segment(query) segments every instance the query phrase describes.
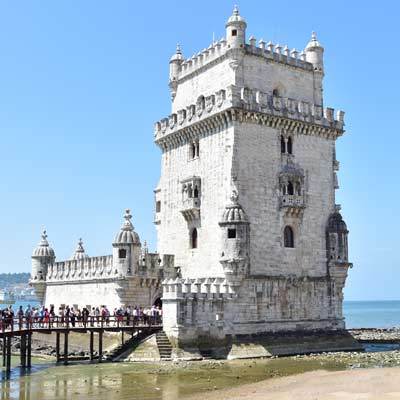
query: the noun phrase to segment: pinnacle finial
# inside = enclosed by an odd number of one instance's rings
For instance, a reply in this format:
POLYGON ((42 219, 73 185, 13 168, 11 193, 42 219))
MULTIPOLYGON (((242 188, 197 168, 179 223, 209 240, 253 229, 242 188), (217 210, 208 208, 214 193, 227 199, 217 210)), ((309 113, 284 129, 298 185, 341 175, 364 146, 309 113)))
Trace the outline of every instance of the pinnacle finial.
POLYGON ((126 208, 124 217, 125 221, 123 225, 122 230, 133 230, 134 228, 131 221, 132 216, 130 210, 131 209, 127 209, 126 208))
POLYGON ((41 236, 43 240, 46 240, 48 235, 47 234, 46 228, 44 228, 42 232, 42 235, 41 236))
POLYGON ((178 42, 176 49, 176 54, 182 54, 180 45, 178 42))
POLYGON ((316 41, 317 39, 317 35, 315 31, 312 31, 311 37, 313 41, 316 41))
POLYGON ((238 16, 239 14, 239 9, 237 5, 234 5, 233 14, 233 15, 238 16))
POLYGON ((238 202, 239 196, 237 191, 235 190, 233 190, 231 194, 231 197, 230 198, 233 204, 237 204, 238 202))

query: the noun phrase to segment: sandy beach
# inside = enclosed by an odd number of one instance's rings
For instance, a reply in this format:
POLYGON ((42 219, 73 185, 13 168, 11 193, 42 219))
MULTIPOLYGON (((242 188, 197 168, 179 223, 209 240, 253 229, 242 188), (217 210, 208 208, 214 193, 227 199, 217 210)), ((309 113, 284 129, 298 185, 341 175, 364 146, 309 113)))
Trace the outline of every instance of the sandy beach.
POLYGON ((400 368, 374 368, 332 372, 324 371, 316 371, 280 378, 276 378, 228 389, 214 391, 214 393, 200 394, 190 397, 190 400, 259 400, 336 400, 340 399, 347 400, 386 400, 400 399, 400 368))

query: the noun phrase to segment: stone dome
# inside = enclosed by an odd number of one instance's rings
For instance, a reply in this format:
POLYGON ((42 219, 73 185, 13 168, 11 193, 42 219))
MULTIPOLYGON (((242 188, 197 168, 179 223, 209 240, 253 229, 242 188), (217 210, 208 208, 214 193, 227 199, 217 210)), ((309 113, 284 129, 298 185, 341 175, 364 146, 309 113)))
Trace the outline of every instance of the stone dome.
POLYGON ((220 223, 224 224, 237 223, 248 223, 247 217, 242 207, 238 202, 238 195, 236 191, 234 191, 231 196, 231 204, 227 205, 223 213, 222 218, 220 223))
POLYGON ((336 233, 343 232, 348 232, 346 223, 343 219, 341 214, 337 211, 330 215, 328 222, 328 231, 331 232, 338 232, 336 233))
POLYGON ((305 49, 306 50, 314 49, 315 48, 319 48, 323 49, 322 45, 321 45, 317 39, 316 32, 312 32, 311 40, 310 40, 305 49))
POLYGON ((183 57, 181 49, 179 44, 178 43, 176 50, 176 51, 172 57, 171 56, 170 62, 177 61, 183 61, 183 57))
POLYGON ((241 16, 240 16, 238 7, 236 6, 235 5, 233 12, 233 13, 229 18, 226 24, 226 26, 233 25, 237 23, 240 23, 245 25, 245 26, 247 25, 245 19, 241 16))
POLYGON ((120 230, 115 237, 113 244, 139 244, 140 246, 140 240, 139 236, 134 230, 134 228, 131 221, 132 216, 129 209, 127 209, 124 216, 125 220, 124 224, 123 225, 120 230))
POLYGON ((89 257, 88 256, 85 252, 82 239, 80 238, 78 242, 77 248, 76 248, 75 252, 72 257, 72 260, 80 260, 84 259, 89 257))
POLYGON ((43 230, 41 237, 41 240, 38 245, 34 250, 32 256, 33 257, 48 257, 55 258, 55 253, 53 249, 50 246, 47 240, 47 235, 46 230, 43 230))

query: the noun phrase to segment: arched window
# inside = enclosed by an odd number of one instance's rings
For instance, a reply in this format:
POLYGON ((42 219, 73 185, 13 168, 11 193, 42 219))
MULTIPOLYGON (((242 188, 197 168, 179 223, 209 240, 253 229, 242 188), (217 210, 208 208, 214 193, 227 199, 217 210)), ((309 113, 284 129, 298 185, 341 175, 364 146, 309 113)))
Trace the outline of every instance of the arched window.
POLYGON ((194 198, 198 198, 199 197, 199 193, 197 185, 194 187, 193 196, 194 198))
POLYGON ((126 249, 119 249, 119 254, 118 254, 120 259, 125 259, 127 255, 127 253, 126 249))
POLYGON ((198 238, 197 229, 195 228, 191 231, 190 240, 190 245, 192 249, 196 249, 198 244, 198 238))
POLYGON ((279 96, 279 90, 275 88, 274 90, 273 88, 273 93, 272 91, 273 96, 279 96))
POLYGON ((286 153, 286 146, 284 137, 281 134, 281 153, 284 154, 286 153))
POLYGON ((287 191, 288 195, 292 195, 294 194, 294 190, 292 182, 289 182, 287 186, 287 191))
POLYGON ((294 235, 293 230, 290 226, 286 226, 284 229, 284 246, 288 248, 294 248, 294 235))
POLYGON ((301 187, 300 183, 296 183, 296 194, 300 196, 301 196, 301 187))
POLYGON ((287 141, 287 152, 288 154, 292 154, 292 139, 290 136, 287 141))

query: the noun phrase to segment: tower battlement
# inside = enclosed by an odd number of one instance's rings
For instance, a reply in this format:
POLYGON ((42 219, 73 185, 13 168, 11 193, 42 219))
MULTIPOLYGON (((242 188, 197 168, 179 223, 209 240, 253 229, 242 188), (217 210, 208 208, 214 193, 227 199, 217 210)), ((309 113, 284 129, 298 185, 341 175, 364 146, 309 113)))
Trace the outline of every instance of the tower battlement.
POLYGON ((230 120, 235 119, 235 115, 250 117, 249 113, 252 112, 251 118, 258 122, 268 121, 272 124, 274 120, 282 122, 284 117, 287 125, 292 121, 296 121, 298 130, 304 132, 326 133, 337 137, 343 133, 344 123, 344 111, 337 110, 336 114, 333 108, 326 107, 297 99, 278 96, 272 92, 268 93, 248 88, 231 85, 206 96, 200 95, 196 104, 190 104, 167 117, 155 123, 154 137, 157 144, 161 146, 166 142, 173 141, 189 126, 192 133, 196 131, 196 124, 202 122, 213 129, 218 121, 225 124, 230 120))

